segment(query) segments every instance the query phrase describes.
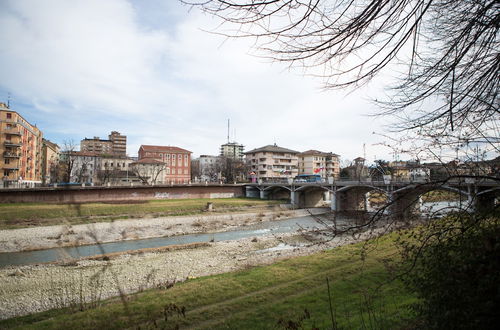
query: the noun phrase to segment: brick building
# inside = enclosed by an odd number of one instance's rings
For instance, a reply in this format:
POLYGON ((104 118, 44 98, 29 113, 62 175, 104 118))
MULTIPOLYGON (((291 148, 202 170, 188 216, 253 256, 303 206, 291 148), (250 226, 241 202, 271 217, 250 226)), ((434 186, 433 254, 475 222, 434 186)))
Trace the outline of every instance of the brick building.
POLYGON ((159 181, 167 184, 174 183, 187 183, 190 181, 191 171, 191 152, 181 148, 173 146, 163 146, 141 145, 138 152, 139 161, 146 158, 153 159, 165 163, 165 167, 164 172, 159 181))

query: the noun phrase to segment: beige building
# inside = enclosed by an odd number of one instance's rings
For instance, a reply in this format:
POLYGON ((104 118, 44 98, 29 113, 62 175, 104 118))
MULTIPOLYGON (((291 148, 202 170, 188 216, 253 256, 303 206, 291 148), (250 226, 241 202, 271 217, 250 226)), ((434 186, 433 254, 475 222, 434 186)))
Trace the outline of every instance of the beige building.
POLYGON ((332 153, 327 153, 316 150, 309 150, 298 154, 298 162, 299 174, 316 174, 320 175, 324 179, 331 177, 338 178, 340 174, 340 168, 339 155, 332 153))
POLYGON ((98 154, 115 155, 119 155, 126 156, 126 136, 121 134, 116 131, 112 131, 108 136, 108 140, 102 139, 98 137, 90 138, 84 138, 80 143, 80 151, 85 152, 93 152, 98 154))
POLYGON ((130 164, 130 168, 132 173, 144 184, 150 185, 161 184, 171 183, 166 180, 167 164, 160 160, 153 158, 143 158, 139 160, 130 164))
POLYGON ((0 156, 1 154, 0 169, 4 187, 23 187, 41 184, 42 180, 42 132, 35 126, 28 123, 18 112, 11 110, 5 103, 0 103, 0 156))
POLYGON ((299 152, 289 149, 280 147, 275 144, 273 145, 269 145, 246 152, 246 163, 249 168, 251 179, 261 179, 267 181, 278 180, 290 178, 294 178, 298 173, 298 156, 299 152))
POLYGON ((115 155, 120 155, 124 156, 127 154, 126 151, 126 142, 127 138, 125 135, 121 135, 120 133, 116 131, 112 131, 110 135, 108 137, 112 144, 112 153, 115 155))
POLYGON ((43 139, 42 152, 42 183, 44 184, 55 183, 53 182, 56 178, 54 176, 57 166, 59 162, 59 153, 60 149, 58 145, 48 140, 43 139))
POLYGON ((128 185, 138 181, 136 181, 132 172, 130 166, 134 161, 134 159, 125 156, 113 155, 101 155, 100 160, 99 167, 96 172, 97 177, 96 183, 102 185, 107 185, 107 184, 115 186, 118 185, 128 185))
POLYGON ((244 156, 244 146, 235 142, 229 142, 220 146, 220 156, 242 161, 244 156))

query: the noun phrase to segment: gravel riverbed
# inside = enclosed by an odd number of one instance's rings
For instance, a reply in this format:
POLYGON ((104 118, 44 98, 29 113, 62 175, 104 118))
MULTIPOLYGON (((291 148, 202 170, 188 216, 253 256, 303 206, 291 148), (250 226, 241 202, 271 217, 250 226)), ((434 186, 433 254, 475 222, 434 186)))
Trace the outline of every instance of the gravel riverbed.
POLYGON ((78 306, 82 302, 89 302, 129 293, 137 292, 147 288, 164 287, 174 282, 181 282, 189 278, 223 273, 259 265, 269 264, 285 258, 309 254, 337 246, 355 242, 365 237, 361 236, 355 239, 351 236, 337 239, 325 243, 309 244, 298 234, 286 234, 278 237, 271 235, 232 241, 224 241, 209 243, 201 247, 175 250, 164 252, 148 252, 133 255, 123 254, 108 260, 82 260, 65 264, 47 264, 0 268, 0 319, 29 314, 54 308, 74 305, 78 306))
MULTIPOLYGON (((0 319, 6 318, 103 299, 126 293, 133 293, 147 288, 160 287, 190 278, 227 272, 257 265, 268 264, 284 258, 308 254, 351 241, 351 239, 339 239, 323 244, 310 244, 295 232, 278 236, 270 235, 231 241, 224 241, 200 244, 195 247, 182 246, 166 251, 147 250, 143 252, 130 254, 124 253, 118 254, 104 260, 85 259, 61 263, 0 267, 0 319)), ((0 231, 0 252, 9 252, 105 242, 215 231, 225 231, 263 221, 270 221, 321 213, 326 210, 277 210, 270 212, 227 214, 213 214, 202 216, 173 217, 116 221, 111 223, 97 223, 86 225, 40 227, 0 231)))
POLYGON ((134 219, 76 225, 68 225, 46 226, 7 230, 0 230, 0 252, 13 252, 92 244, 160 237, 165 237, 215 231, 225 231, 263 221, 279 220, 294 217, 299 217, 314 214, 324 213, 326 209, 281 210, 278 206, 275 210, 254 212, 236 213, 207 213, 203 215, 168 217, 134 219))

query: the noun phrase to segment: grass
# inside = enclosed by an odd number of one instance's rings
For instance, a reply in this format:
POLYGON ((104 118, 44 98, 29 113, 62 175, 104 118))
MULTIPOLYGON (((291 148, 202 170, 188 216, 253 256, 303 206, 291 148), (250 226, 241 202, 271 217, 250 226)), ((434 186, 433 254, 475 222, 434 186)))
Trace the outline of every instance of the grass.
POLYGON ((457 201, 460 199, 460 195, 456 193, 448 191, 440 190, 434 190, 422 195, 422 200, 425 202, 431 202, 452 201, 457 201))
POLYGON ((316 328, 323 329, 332 328, 328 291, 326 281, 328 276, 335 321, 338 329, 359 329, 368 328, 387 329, 402 328, 411 321, 414 316, 408 306, 416 301, 398 281, 389 281, 390 276, 384 265, 387 260, 396 258, 397 252, 392 234, 366 244, 350 245, 304 257, 292 258, 269 266, 255 267, 240 271, 188 280, 169 289, 155 289, 127 296, 125 305, 117 298, 105 301, 97 308, 80 311, 68 309, 58 309, 27 316, 0 321, 0 328, 52 329, 63 328, 93 329, 102 328, 114 329, 125 328, 157 328, 232 329, 276 329, 280 320, 282 326, 299 325, 306 329, 316 328), (367 248, 366 258, 361 258, 362 247, 367 248), (185 317, 180 313, 185 307, 185 317))
POLYGON ((87 203, 65 204, 33 203, 22 203, 0 204, 0 230, 7 229, 64 224, 79 224, 100 221, 112 221, 118 219, 180 215, 199 214, 204 212, 208 201, 213 203, 214 212, 223 212, 239 210, 246 207, 264 207, 281 203, 282 201, 263 200, 247 198, 222 198, 220 199, 182 199, 156 200, 113 204, 109 203, 87 203))

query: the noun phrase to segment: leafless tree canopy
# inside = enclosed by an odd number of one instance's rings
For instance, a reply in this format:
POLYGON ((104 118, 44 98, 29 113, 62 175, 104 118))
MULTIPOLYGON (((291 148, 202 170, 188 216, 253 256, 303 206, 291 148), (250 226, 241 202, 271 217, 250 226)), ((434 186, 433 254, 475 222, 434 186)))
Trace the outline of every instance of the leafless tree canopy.
POLYGON ((209 0, 196 3, 186 1, 192 5, 201 6, 205 11, 222 19, 222 24, 215 32, 234 37, 254 37, 259 49, 274 60, 290 62, 293 66, 301 66, 310 73, 324 77, 328 88, 356 87, 369 81, 384 69, 388 69, 390 74, 398 73, 399 82, 392 89, 388 98, 377 102, 383 106, 383 114, 397 115, 400 124, 395 130, 419 130, 429 128, 428 134, 452 135, 466 142, 486 142, 494 145, 498 142, 499 122, 499 81, 500 55, 499 50, 500 2, 492 0, 294 0, 209 0))

